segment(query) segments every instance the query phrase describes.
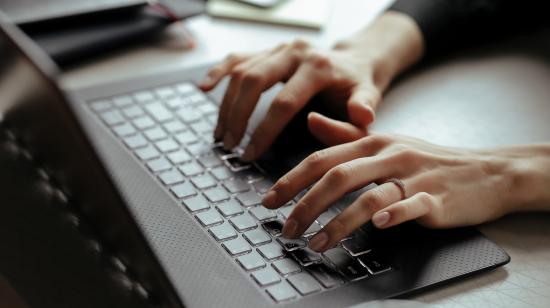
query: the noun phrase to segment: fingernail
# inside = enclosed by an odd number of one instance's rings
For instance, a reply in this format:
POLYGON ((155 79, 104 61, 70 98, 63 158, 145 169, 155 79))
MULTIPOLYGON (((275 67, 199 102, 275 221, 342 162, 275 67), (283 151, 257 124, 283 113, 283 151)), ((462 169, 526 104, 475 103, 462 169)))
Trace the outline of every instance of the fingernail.
POLYGON ((377 213, 372 217, 372 221, 375 226, 380 227, 381 227, 388 223, 390 219, 390 214, 387 212, 379 212, 381 213, 377 213))
POLYGON ((277 197, 277 192, 273 190, 271 190, 263 197, 262 202, 262 204, 268 207, 271 207, 275 205, 277 197))
POLYGON ((324 232, 320 232, 312 238, 309 243, 309 248, 315 251, 320 252, 325 245, 327 244, 328 240, 328 235, 324 232))
POLYGON ((233 137, 230 132, 227 132, 224 136, 224 148, 227 150, 231 150, 234 146, 233 141, 234 143, 233 137))
POLYGON ((253 144, 249 144, 245 150, 245 151, 241 157, 241 159, 245 161, 249 161, 253 160, 255 153, 255 147, 253 144))
POLYGON ((297 230, 298 226, 297 222, 293 219, 289 219, 285 224, 282 231, 284 237, 287 238, 291 238, 295 237, 295 234, 297 230))

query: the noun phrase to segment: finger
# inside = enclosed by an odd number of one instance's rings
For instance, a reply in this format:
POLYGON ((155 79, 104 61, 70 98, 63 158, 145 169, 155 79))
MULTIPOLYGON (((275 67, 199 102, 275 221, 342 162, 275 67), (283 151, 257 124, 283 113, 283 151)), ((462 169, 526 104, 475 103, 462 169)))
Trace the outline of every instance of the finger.
POLYGON ((374 121, 375 117, 375 113, 374 111, 381 99, 379 92, 373 87, 364 85, 360 85, 353 91, 348 101, 347 107, 348 109, 348 115, 351 123, 358 127, 366 127, 374 121))
POLYGON ((239 93, 241 88, 242 80, 239 75, 240 74, 235 74, 235 71, 244 71, 259 62, 263 60, 266 55, 262 54, 239 64, 232 69, 231 74, 233 75, 222 100, 218 116, 218 119, 216 127, 214 131, 214 139, 219 140, 223 137, 225 129, 225 124, 229 115, 231 108, 239 93))
POLYGON ((243 53, 241 54, 235 54, 237 53, 229 55, 221 62, 212 66, 205 77, 198 86, 204 91, 209 91, 215 87, 220 81, 224 77, 230 73, 235 66, 252 57, 250 56, 252 55, 243 53))
POLYGON ((245 132, 250 117, 253 112, 262 92, 270 88, 278 82, 286 80, 292 76, 298 67, 298 63, 288 49, 284 49, 266 57, 245 71, 239 77, 242 81, 239 93, 235 101, 236 103, 231 105, 231 108, 227 117, 227 121, 225 127, 225 134, 229 134, 231 143, 226 145, 227 148, 232 148, 238 144, 245 132))
POLYGON ((290 200, 295 196, 320 178, 329 170, 337 165, 362 157, 375 155, 379 151, 384 148, 389 141, 382 137, 375 136, 360 139, 354 142, 348 143, 317 151, 310 155, 289 172, 280 178, 268 192, 262 201, 263 205, 269 208, 276 208, 281 206, 290 200))
POLYGON ((311 133, 319 140, 326 145, 331 146, 354 141, 363 137, 366 136, 366 129, 361 129, 349 123, 344 122, 332 119, 315 112, 308 113, 308 127, 311 133))
POLYGON ((283 236, 290 238, 294 238, 300 236, 311 224, 316 218, 335 202, 347 193, 368 185, 380 179, 392 177, 397 171, 392 157, 377 157, 375 156, 356 159, 339 165, 333 168, 324 175, 298 202, 296 206, 288 218, 283 229, 283 236))
POLYGON ((308 103, 310 99, 324 87, 324 77, 308 65, 301 65, 273 101, 265 117, 259 124, 252 136, 250 142, 243 155, 243 159, 248 160, 253 160, 259 157, 273 142, 292 118, 308 103))
POLYGON ((383 209, 400 200, 401 200, 401 191, 394 183, 384 183, 364 193, 341 213, 333 219, 317 234, 311 239, 309 245, 311 249, 321 252, 335 245, 341 240, 369 221, 374 213, 383 209))
POLYGON ((438 206, 439 202, 435 197, 425 192, 420 192, 407 199, 398 202, 376 212, 372 219, 374 225, 379 228, 386 228, 400 224, 404 222, 417 219, 422 217, 434 210, 434 208, 438 206))

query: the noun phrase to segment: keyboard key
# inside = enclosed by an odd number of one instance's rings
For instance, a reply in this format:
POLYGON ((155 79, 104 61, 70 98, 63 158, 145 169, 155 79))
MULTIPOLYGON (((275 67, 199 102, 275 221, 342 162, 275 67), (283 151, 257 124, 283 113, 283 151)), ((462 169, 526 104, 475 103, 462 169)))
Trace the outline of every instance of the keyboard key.
POLYGON ((213 209, 207 211, 199 213, 195 216, 200 223, 205 227, 209 227, 215 225, 223 223, 223 218, 219 215, 217 211, 213 209))
POLYGON ((216 226, 213 227, 209 229, 209 233, 219 242, 228 240, 236 238, 238 235, 234 229, 227 223, 223 223, 223 224, 216 226))
POLYGON ((179 170, 186 176, 188 177, 196 175, 202 173, 204 170, 200 165, 195 162, 189 162, 189 163, 179 166, 179 170))
POLYGON ((170 120, 173 119, 173 115, 162 103, 158 102, 154 102, 148 104, 144 106, 147 112, 158 122, 165 122, 170 120))
POLYGON ((214 128, 213 125, 208 122, 204 120, 200 120, 191 124, 190 125, 193 130, 198 134, 207 134, 213 132, 214 128))
POLYGON ((117 135, 120 137, 124 137, 136 133, 136 131, 134 127, 129 123, 126 123, 122 124, 115 126, 112 128, 116 135, 117 135))
POLYGON ((172 138, 168 138, 168 139, 157 141, 155 144, 158 150, 162 152, 163 153, 165 153, 177 150, 179 147, 178 143, 175 142, 172 138))
POLYGON ((233 176, 233 172, 229 170, 229 168, 222 166, 223 167, 219 167, 211 169, 210 172, 218 181, 222 181, 230 178, 233 176))
POLYGON ((171 187, 170 189, 175 196, 180 199, 196 195, 197 194, 190 183, 188 182, 184 182, 186 183, 179 184, 171 187))
POLYGON ((189 96, 188 97, 188 98, 192 104, 196 104, 203 101, 207 100, 206 96, 203 93, 199 92, 195 92, 195 93, 189 96))
POLYGON ((253 184, 255 188, 259 193, 264 194, 275 184, 275 182, 269 179, 264 179, 260 181, 253 184))
POLYGON ((295 207, 295 204, 292 204, 292 205, 279 208, 278 212, 282 215, 281 216, 285 218, 286 219, 288 219, 289 216, 292 212, 295 207))
POLYGON ((335 267, 339 271, 348 279, 352 281, 361 279, 369 276, 368 270, 357 260, 352 258, 346 253, 344 249, 337 247, 324 252, 323 254, 335 267))
POLYGON ((241 232, 252 229, 257 227, 257 224, 255 220, 248 213, 244 213, 244 214, 237 216, 233 217, 229 220, 232 225, 240 232, 241 232))
POLYGON ((309 266, 313 264, 320 263, 322 260, 321 256, 319 253, 315 252, 308 248, 304 248, 292 251, 291 255, 303 266, 309 266))
POLYGON ((195 156, 200 156, 208 154, 212 153, 211 152, 211 147, 209 143, 199 142, 197 143, 186 146, 188 147, 186 148, 188 152, 195 156))
POLYGON ((95 101, 90 103, 91 108, 96 112, 101 112, 106 111, 112 108, 112 107, 109 101, 105 100, 98 100, 100 101, 95 101))
POLYGON ((211 168, 216 167, 222 165, 222 161, 217 157, 213 155, 208 155, 198 159, 199 163, 205 167, 206 168, 211 168))
POLYGON ((191 181, 197 188, 201 190, 212 187, 216 186, 217 182, 215 180, 210 174, 206 173, 205 174, 197 176, 192 178, 191 181))
POLYGON ((186 105, 186 100, 185 100, 180 97, 174 97, 167 100, 166 103, 170 109, 178 109, 186 105))
POLYGON ((122 95, 124 96, 118 96, 114 98, 113 99, 114 104, 118 107, 120 108, 128 106, 133 104, 133 101, 131 97, 127 95, 122 95))
POLYGON ((320 263, 315 265, 309 266, 307 269, 312 275, 318 281, 326 288, 332 288, 341 284, 345 282, 340 275, 332 269, 324 264, 320 263))
POLYGON ((206 102, 202 104, 198 106, 197 105, 197 109, 204 115, 216 114, 218 111, 218 107, 210 102, 206 102))
POLYGON ((285 256, 285 252, 284 250, 279 244, 275 243, 270 243, 265 245, 264 245, 257 248, 258 252, 266 259, 271 261, 277 259, 281 258, 285 256))
POLYGON ((319 284, 310 274, 304 272, 292 276, 288 278, 288 282, 302 295, 308 295, 317 292, 321 290, 321 286, 319 284))
POLYGON ((244 192, 250 190, 250 186, 245 182, 241 180, 237 179, 233 179, 235 180, 229 180, 224 182, 223 185, 230 193, 237 193, 244 192))
POLYGON ((139 103, 145 103, 153 100, 154 98, 153 94, 149 91, 141 91, 134 94, 134 99, 139 103))
POLYGON ((281 237, 280 236, 277 240, 284 248, 285 250, 289 251, 293 251, 302 248, 306 247, 306 242, 302 239, 288 239, 281 237))
POLYGON ((255 252, 251 252, 251 253, 244 255, 241 256, 237 258, 237 262, 247 271, 250 271, 265 267, 265 263, 263 259, 259 254, 255 252))
POLYGON ((129 147, 129 148, 134 149, 146 146, 148 144, 146 139, 140 134, 137 134, 132 136, 126 137, 123 139, 125 144, 129 147))
POLYGON ((230 196, 223 188, 219 187, 215 187, 215 188, 210 189, 203 192, 203 194, 207 197, 210 202, 216 203, 222 201, 227 200, 231 197, 230 196))
POLYGON ((126 121, 120 112, 116 110, 112 110, 110 111, 106 111, 101 113, 100 116, 105 123, 110 126, 123 123, 126 121))
POLYGON ((247 169, 241 171, 236 174, 236 177, 241 180, 247 182, 254 182, 263 179, 264 175, 263 174, 258 168, 253 165, 251 165, 251 167, 247 169))
POLYGON ((155 124, 155 122, 148 116, 143 116, 132 120, 132 122, 137 128, 141 130, 149 128, 154 126, 155 124))
POLYGON ((317 220, 323 227, 327 225, 330 221, 338 215, 338 212, 332 208, 329 208, 329 209, 321 214, 317 219, 317 220))
POLYGON ((159 97, 164 99, 172 97, 176 95, 176 91, 170 87, 164 86, 165 87, 160 87, 155 89, 155 94, 159 97))
POLYGON ((227 241, 222 244, 222 245, 226 250, 228 252, 233 256, 251 252, 251 248, 249 244, 243 239, 239 237, 233 240, 227 241))
POLYGON ((179 133, 174 136, 179 143, 184 145, 187 144, 195 142, 199 141, 198 140, 198 139, 192 132, 188 131, 184 131, 184 132, 179 133))
POLYGON ((366 235, 360 234, 362 235, 346 240, 342 241, 342 247, 352 256, 357 256, 370 252, 371 250, 372 245, 370 244, 366 238, 366 235))
POLYGON ((128 118, 136 118, 136 117, 144 115, 144 112, 139 106, 135 105, 133 106, 127 107, 122 110, 122 113, 128 118))
POLYGON ((236 199, 244 206, 246 207, 250 207, 256 205, 260 205, 261 203, 261 199, 259 195, 254 191, 250 191, 248 192, 240 193, 236 195, 236 199))
POLYGON ((249 213, 250 213, 259 221, 264 221, 276 218, 277 216, 275 212, 266 208, 261 205, 249 209, 249 213))
POLYGON ((177 92, 180 94, 184 95, 189 94, 189 93, 194 91, 195 89, 195 88, 192 84, 188 83, 180 83, 175 86, 177 92))
POLYGON ((163 173, 159 175, 160 180, 166 185, 172 185, 178 183, 184 182, 184 178, 179 171, 175 170, 171 170, 163 173))
POLYGON ((302 271, 301 270, 301 269, 298 263, 297 263, 293 260, 289 258, 284 258, 286 259, 281 259, 273 262, 272 265, 281 275, 287 275, 302 271))
POLYGON ((260 229, 254 229, 256 230, 251 230, 244 233, 243 235, 244 237, 251 245, 256 246, 271 242, 271 237, 264 231, 260 229))
POLYGON ((251 276, 258 284, 258 285, 262 287, 270 285, 277 283, 281 281, 281 279, 277 273, 271 268, 267 267, 263 269, 252 273, 251 276))
POLYGON ((167 136, 166 132, 160 127, 156 127, 145 130, 143 133, 149 140, 154 141, 160 140, 166 138, 167 136))
POLYGON ((185 150, 181 149, 180 150, 173 152, 169 153, 166 155, 169 160, 175 165, 191 161, 193 159, 192 158, 185 150))
POLYGON ((152 146, 153 145, 149 145, 145 147, 140 149, 135 150, 136 155, 141 159, 144 160, 148 160, 159 157, 161 155, 160 154, 157 149, 152 146))
POLYGON ((172 166, 170 162, 163 157, 159 157, 159 158, 154 159, 147 162, 147 165, 149 169, 153 172, 158 172, 167 170, 172 168, 172 166))
POLYGON ((184 124, 181 121, 177 120, 173 120, 163 124, 163 126, 166 130, 167 131, 172 134, 178 133, 186 130, 186 128, 184 124))
POLYGON ((274 221, 268 221, 263 223, 262 226, 267 232, 273 236, 278 236, 281 234, 283 226, 283 224, 281 221, 277 220, 272 220, 274 221))
POLYGON ((236 157, 231 157, 226 160, 229 165, 230 169, 234 171, 240 171, 245 169, 250 168, 251 165, 249 163, 242 161, 239 157, 235 156, 236 157))
POLYGON ((191 212, 195 212, 203 210, 210 208, 209 202, 201 195, 198 195, 184 200, 183 203, 186 208, 191 212))
POLYGON ((184 107, 179 109, 176 113, 178 116, 183 122, 188 124, 197 121, 201 119, 201 114, 193 109, 189 107, 184 107))
POLYGON ((296 292, 291 286, 284 282, 283 282, 270 287, 266 289, 266 291, 275 301, 279 302, 291 300, 297 297, 297 293, 296 292))
POLYGON ((313 235, 317 233, 321 230, 321 226, 316 222, 313 222, 304 233, 304 236, 308 237, 313 235))
POLYGON ((372 254, 365 254, 367 255, 362 255, 358 257, 358 260, 369 270, 371 274, 376 275, 391 270, 391 266, 382 261, 380 257, 372 254))
POLYGON ((244 212, 242 208, 235 200, 232 199, 228 201, 220 204, 216 206, 219 212, 225 217, 229 217, 239 215, 243 213, 244 212))

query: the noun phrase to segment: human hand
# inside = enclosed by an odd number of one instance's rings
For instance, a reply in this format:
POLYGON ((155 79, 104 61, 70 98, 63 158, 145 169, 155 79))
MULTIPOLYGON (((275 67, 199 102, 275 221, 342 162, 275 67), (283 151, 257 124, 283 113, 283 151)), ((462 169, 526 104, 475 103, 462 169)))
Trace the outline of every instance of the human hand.
MULTIPOLYGON (((550 184, 550 152, 547 146, 544 150, 536 148, 530 151, 514 148, 489 151, 477 151, 449 148, 435 145, 416 139, 401 136, 373 135, 359 140, 325 149, 312 154, 292 170, 278 180, 261 202, 268 208, 273 209, 285 204, 300 192, 313 184, 312 188, 300 199, 285 224, 283 231, 284 237, 293 238, 302 235, 315 219, 345 194, 376 182, 378 186, 365 192, 310 240, 310 247, 316 251, 323 251, 333 246, 356 229, 371 220, 377 228, 387 228, 413 219, 425 226, 433 228, 446 228, 478 224, 495 219, 509 212, 520 209, 534 209, 533 204, 543 204, 535 201, 539 191, 547 195, 548 188, 540 183, 550 184), (386 181, 393 178, 400 179, 406 188, 403 192, 395 183, 386 181)), ((550 198, 546 195, 546 206, 550 198)))
POLYGON ((413 63, 420 57, 422 50, 420 34, 411 18, 388 12, 378 19, 375 23, 346 42, 339 43, 332 50, 322 51, 301 40, 288 44, 283 44, 271 50, 253 54, 236 54, 228 56, 226 60, 212 67, 201 85, 201 89, 208 91, 212 89, 226 76, 232 77, 223 99, 214 136, 218 140, 223 139, 225 148, 230 149, 238 145, 244 134, 249 119, 262 93, 278 82, 285 82, 285 86, 272 103, 265 117, 254 132, 242 158, 246 160, 256 159, 268 148, 292 118, 315 96, 328 104, 330 109, 337 111, 347 111, 348 122, 335 121, 317 114, 309 115, 308 122, 311 132, 324 143, 331 145, 355 140, 365 135, 367 126, 374 120, 374 111, 381 99, 382 93, 396 74, 413 63))

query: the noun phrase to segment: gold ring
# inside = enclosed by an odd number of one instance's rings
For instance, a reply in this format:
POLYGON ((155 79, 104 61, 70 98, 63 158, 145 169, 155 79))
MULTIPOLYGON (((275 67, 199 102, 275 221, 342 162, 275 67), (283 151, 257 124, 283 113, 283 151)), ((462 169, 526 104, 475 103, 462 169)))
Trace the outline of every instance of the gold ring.
POLYGON ((401 200, 407 199, 406 198, 407 194, 405 185, 403 181, 397 178, 391 178, 387 180, 386 179, 385 183, 392 183, 394 184, 400 189, 401 193, 401 200))

